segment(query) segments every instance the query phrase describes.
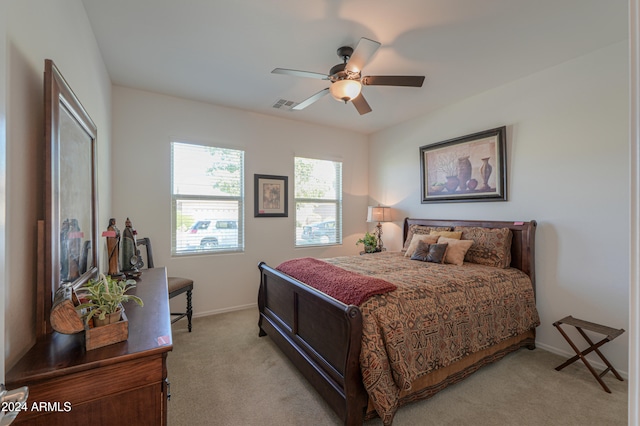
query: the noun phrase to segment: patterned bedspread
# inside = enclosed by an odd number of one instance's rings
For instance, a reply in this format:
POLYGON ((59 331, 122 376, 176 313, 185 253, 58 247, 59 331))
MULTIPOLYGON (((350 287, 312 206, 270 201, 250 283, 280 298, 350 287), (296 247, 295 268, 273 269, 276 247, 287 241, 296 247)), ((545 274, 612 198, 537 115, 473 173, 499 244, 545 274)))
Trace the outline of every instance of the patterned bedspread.
POLYGON ((398 407, 398 398, 401 390, 409 390, 413 381, 429 372, 446 366, 470 354, 538 326, 540 322, 535 306, 533 290, 529 276, 514 268, 502 269, 469 263, 459 266, 410 260, 399 252, 383 252, 359 256, 337 257, 323 260, 350 271, 383 279, 399 286, 396 290, 386 294, 374 296, 360 306, 363 316, 363 334, 360 360, 364 385, 377 412, 385 424, 390 424, 398 407))

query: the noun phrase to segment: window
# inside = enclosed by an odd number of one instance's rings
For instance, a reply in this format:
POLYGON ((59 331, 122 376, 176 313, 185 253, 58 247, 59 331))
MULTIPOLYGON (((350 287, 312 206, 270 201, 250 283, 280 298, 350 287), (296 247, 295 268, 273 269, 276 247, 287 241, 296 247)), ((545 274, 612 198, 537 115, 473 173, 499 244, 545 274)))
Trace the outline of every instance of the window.
POLYGON ((295 196, 296 218, 296 246, 323 245, 342 244, 342 163, 332 161, 295 157, 295 196))
POLYGON ((172 147, 172 205, 173 209, 172 228, 172 254, 177 255, 227 252, 244 251, 243 223, 244 213, 244 151, 231 149, 173 142, 172 147))

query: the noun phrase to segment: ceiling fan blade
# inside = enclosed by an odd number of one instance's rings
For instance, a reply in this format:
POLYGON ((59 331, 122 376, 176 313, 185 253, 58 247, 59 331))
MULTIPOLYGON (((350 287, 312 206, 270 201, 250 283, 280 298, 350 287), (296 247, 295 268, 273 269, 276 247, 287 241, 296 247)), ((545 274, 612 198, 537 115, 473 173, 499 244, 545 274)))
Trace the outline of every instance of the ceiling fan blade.
POLYGON ((425 77, 423 76, 366 76, 361 78, 361 83, 364 85, 373 85, 396 86, 422 87, 425 77))
POLYGON ((304 71, 288 69, 279 68, 275 68, 271 73, 277 74, 281 74, 307 78, 312 78, 325 80, 329 80, 329 75, 319 73, 304 71))
POLYGON ((317 101, 328 93, 329 93, 329 88, 326 88, 318 92, 300 103, 293 107, 292 110, 301 110, 316 102, 317 101))
POLYGON ((380 43, 363 37, 361 38, 346 65, 346 70, 355 73, 361 72, 366 63, 369 61, 381 45, 380 43))
POLYGON ((368 103, 365 99, 362 93, 360 93, 356 98, 351 101, 361 116, 362 115, 363 115, 372 111, 372 110, 368 103))

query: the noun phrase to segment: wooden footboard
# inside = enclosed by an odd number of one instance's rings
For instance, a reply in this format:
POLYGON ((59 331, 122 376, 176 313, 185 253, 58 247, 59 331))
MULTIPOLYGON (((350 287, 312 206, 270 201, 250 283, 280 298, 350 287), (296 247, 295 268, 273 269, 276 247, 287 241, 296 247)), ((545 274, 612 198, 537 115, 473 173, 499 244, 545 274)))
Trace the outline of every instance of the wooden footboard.
POLYGON ((261 277, 258 301, 260 315, 259 324, 261 337, 267 334, 288 357, 340 417, 346 425, 362 425, 368 399, 367 394, 362 383, 359 361, 362 333, 362 314, 357 306, 346 305, 260 262, 259 266, 261 277))

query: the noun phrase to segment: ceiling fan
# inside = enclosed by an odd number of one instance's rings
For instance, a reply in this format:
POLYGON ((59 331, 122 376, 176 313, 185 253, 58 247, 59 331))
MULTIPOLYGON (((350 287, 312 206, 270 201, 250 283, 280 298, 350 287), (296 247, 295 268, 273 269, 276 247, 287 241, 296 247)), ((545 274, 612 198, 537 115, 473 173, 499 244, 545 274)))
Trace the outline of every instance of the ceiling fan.
POLYGON ((373 111, 361 92, 362 85, 422 87, 425 76, 362 76, 361 73, 363 68, 372 57, 381 45, 381 43, 362 37, 354 50, 352 47, 346 46, 340 47, 337 51, 338 56, 343 59, 343 63, 337 64, 331 68, 328 75, 319 73, 280 68, 275 68, 272 73, 325 80, 329 80, 331 85, 294 106, 291 110, 301 110, 314 103, 324 96, 329 92, 337 100, 347 102, 351 101, 360 115, 373 111))

